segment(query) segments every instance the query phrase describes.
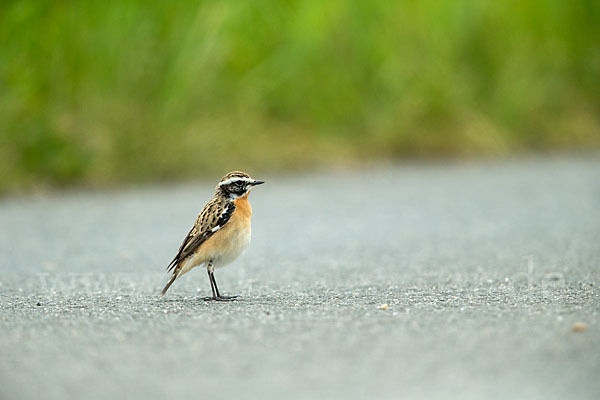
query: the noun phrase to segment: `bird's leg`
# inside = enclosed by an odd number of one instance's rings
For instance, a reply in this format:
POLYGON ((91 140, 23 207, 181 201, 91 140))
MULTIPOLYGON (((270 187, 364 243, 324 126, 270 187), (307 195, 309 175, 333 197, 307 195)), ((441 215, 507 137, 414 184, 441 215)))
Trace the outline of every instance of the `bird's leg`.
POLYGON ((211 276, 214 287, 216 291, 216 294, 217 298, 220 298, 221 296, 218 289, 214 275, 214 272, 211 272, 211 276))
POLYGON ((211 300, 218 301, 228 301, 233 300, 239 296, 221 296, 218 289, 214 275, 214 268, 211 261, 207 268, 207 273, 208 271, 209 278, 211 285, 212 294, 212 298, 210 297, 204 298, 205 301, 211 300))
POLYGON ((212 297, 206 297, 202 299, 206 301, 212 300, 216 300, 217 298, 216 284, 215 285, 213 274, 214 267, 212 266, 212 262, 209 262, 208 266, 207 267, 207 271, 211 287, 212 295, 212 297))
POLYGON ((220 295, 213 272, 210 273, 212 280, 213 284, 216 291, 216 298, 214 298, 214 300, 221 301, 228 301, 236 299, 239 296, 224 296, 220 295))
POLYGON ((208 274, 210 283, 211 284, 212 298, 213 299, 215 299, 217 295, 215 294, 219 292, 218 291, 216 292, 214 280, 212 271, 209 269, 207 269, 208 274))

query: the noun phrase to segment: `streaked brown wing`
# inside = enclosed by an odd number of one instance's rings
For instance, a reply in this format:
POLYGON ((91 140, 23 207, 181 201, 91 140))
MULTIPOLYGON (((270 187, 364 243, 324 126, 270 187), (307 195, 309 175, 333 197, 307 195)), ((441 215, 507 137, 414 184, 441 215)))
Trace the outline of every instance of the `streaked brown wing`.
POLYGON ((171 271, 182 261, 194 253, 197 248, 227 223, 235 210, 235 204, 231 202, 226 202, 215 198, 205 205, 197 219, 195 224, 182 243, 176 255, 167 267, 167 271, 171 271))

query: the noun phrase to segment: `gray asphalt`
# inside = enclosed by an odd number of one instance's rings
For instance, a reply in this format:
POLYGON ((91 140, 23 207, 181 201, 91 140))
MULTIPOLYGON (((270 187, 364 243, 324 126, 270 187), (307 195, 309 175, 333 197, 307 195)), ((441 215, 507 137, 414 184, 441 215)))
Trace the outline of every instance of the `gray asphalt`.
POLYGON ((436 398, 598 399, 600 395, 600 289, 600 158, 534 158, 522 160, 427 165, 415 163, 301 175, 259 176, 269 181, 250 195, 254 210, 252 244, 237 262, 215 273, 222 293, 241 295, 239 302, 211 304, 198 299, 211 293, 205 270, 194 270, 175 284, 163 299, 157 295, 168 278, 164 270, 203 204, 210 198, 215 182, 106 192, 77 192, 5 199, 0 202, 0 355, 0 399, 200 398, 297 399, 436 398), (575 323, 585 324, 584 332, 572 332, 575 323))

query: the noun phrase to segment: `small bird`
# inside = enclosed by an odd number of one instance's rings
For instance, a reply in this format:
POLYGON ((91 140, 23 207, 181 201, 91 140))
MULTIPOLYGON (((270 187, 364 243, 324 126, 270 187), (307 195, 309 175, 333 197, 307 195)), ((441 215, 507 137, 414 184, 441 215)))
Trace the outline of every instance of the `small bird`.
POLYGON ((252 210, 248 200, 249 193, 253 187, 264 183, 264 181, 254 179, 244 172, 235 171, 229 173, 222 178, 218 184, 213 198, 205 205, 198 216, 194 225, 182 243, 176 255, 167 267, 167 271, 172 271, 172 276, 162 291, 161 296, 165 294, 173 282, 196 266, 202 265, 206 267, 211 285, 212 297, 203 298, 205 300, 226 301, 234 299, 238 296, 222 296, 219 291, 214 276, 214 269, 225 266, 235 260, 245 249, 249 243, 251 235, 251 218, 252 210))

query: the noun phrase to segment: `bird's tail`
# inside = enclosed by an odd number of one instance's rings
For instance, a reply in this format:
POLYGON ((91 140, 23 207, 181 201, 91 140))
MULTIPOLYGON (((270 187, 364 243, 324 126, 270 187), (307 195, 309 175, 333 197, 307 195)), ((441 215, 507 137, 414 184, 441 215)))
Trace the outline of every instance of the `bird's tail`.
POLYGON ((172 275, 170 280, 168 282, 164 288, 161 293, 161 296, 165 296, 164 295, 177 278, 179 274, 175 271, 172 275))

